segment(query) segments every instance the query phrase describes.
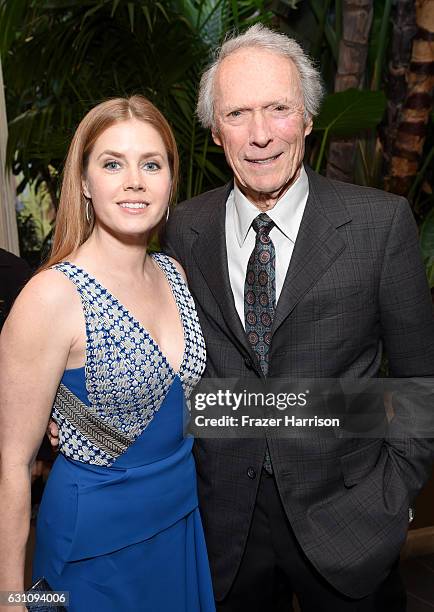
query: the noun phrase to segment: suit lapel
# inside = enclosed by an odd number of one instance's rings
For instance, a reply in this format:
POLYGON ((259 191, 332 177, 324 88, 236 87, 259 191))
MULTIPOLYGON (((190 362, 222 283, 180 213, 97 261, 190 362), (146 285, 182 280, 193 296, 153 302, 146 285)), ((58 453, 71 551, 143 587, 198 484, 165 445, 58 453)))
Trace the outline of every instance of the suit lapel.
POLYGON ((309 183, 309 195, 295 245, 291 261, 277 305, 272 333, 275 333, 284 320, 289 316, 297 304, 305 294, 321 277, 345 248, 345 243, 336 228, 351 220, 345 207, 330 182, 307 168, 309 183))
POLYGON ((226 202, 232 187, 232 182, 223 190, 217 190, 212 194, 214 199, 208 203, 206 219, 198 219, 192 228, 198 235, 192 249, 194 257, 204 279, 212 293, 233 338, 246 355, 250 357, 253 363, 257 364, 257 358, 247 340, 244 328, 237 313, 229 277, 226 243, 225 225, 226 209, 226 202))

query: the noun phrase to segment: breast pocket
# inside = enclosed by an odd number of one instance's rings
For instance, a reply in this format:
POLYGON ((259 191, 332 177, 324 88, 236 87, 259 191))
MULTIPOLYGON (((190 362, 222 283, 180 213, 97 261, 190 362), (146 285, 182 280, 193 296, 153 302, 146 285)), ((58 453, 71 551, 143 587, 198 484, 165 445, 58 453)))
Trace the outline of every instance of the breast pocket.
POLYGON ((345 315, 347 317, 360 317, 362 313, 372 312, 376 309, 375 297, 367 288, 355 285, 343 286, 322 285, 314 288, 300 301, 296 308, 295 315, 298 321, 320 321, 345 315))
POLYGON ((319 318, 325 318, 337 316, 345 314, 359 316, 361 312, 373 308, 375 303, 372 294, 363 288, 354 286, 340 287, 323 291, 318 291, 316 297, 316 311, 319 318))

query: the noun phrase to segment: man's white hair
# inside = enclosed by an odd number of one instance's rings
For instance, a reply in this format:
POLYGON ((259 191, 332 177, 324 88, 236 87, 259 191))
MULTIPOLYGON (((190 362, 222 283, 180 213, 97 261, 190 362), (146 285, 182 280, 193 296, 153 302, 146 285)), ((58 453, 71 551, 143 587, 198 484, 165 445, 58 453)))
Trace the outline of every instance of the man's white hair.
POLYGON ((318 113, 323 93, 320 73, 298 43, 284 34, 276 32, 260 24, 255 24, 238 36, 230 35, 226 38, 222 46, 216 51, 214 60, 204 72, 200 82, 197 107, 196 111, 203 128, 215 128, 215 80, 218 68, 224 59, 238 50, 246 48, 257 48, 264 49, 287 58, 293 62, 297 69, 300 80, 304 103, 304 117, 306 121, 318 113))

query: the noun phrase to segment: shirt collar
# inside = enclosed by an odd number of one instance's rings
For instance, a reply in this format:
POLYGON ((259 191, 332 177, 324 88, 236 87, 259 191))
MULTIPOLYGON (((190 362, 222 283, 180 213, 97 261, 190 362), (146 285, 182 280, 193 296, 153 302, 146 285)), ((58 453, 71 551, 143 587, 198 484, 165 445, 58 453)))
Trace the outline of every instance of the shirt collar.
MULTIPOLYGON (((277 202, 273 209, 267 212, 268 216, 272 219, 281 232, 294 242, 297 235, 309 191, 309 184, 307 174, 302 165, 299 177, 293 184, 277 202)), ((252 204, 235 184, 234 187, 234 211, 235 231, 240 248, 245 240, 253 220, 260 212, 257 207, 252 204)))

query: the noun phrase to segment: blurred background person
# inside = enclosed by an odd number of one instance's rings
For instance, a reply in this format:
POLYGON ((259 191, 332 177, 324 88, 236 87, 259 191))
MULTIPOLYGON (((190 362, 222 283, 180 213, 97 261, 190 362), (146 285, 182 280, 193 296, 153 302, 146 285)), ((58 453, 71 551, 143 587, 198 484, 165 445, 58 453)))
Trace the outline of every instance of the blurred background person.
POLYGON ((25 260, 5 250, 0 248, 0 332, 15 299, 19 293, 31 276, 32 272, 25 260))

